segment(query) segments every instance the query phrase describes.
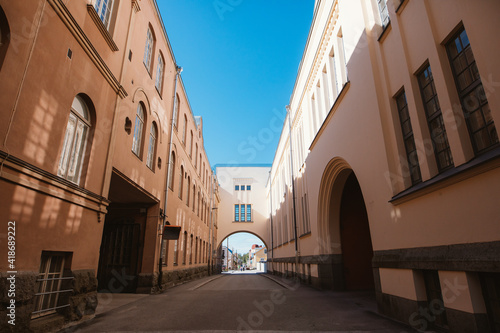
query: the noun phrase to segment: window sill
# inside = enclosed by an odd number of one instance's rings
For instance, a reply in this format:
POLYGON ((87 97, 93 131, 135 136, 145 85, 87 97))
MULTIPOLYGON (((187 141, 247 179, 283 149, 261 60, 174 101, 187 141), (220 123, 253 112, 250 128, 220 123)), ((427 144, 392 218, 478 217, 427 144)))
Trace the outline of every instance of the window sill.
POLYGON ((112 51, 117 51, 119 50, 115 42, 114 42, 112 37, 100 18, 93 5, 89 4, 87 4, 87 10, 91 17, 107 43, 112 51))
POLYGON ((415 185, 401 192, 388 201, 394 205, 398 205, 446 187, 499 167, 500 167, 500 147, 489 151, 475 158, 468 162, 456 167, 447 170, 430 179, 415 185))
POLYGON ((392 30, 391 26, 391 22, 390 20, 384 28, 383 26, 383 29, 377 41, 380 43, 384 43, 383 42, 387 36, 388 32, 392 30))

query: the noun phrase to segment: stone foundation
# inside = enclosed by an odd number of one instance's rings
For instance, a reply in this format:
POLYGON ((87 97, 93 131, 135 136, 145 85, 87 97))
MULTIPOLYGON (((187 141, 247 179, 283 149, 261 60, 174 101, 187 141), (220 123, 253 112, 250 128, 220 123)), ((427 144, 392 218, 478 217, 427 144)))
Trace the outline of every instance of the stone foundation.
POLYGON ((94 315, 97 304, 97 281, 94 270, 80 270, 72 272, 74 279, 66 281, 69 284, 61 289, 72 289, 73 291, 65 296, 70 306, 65 308, 59 309, 56 313, 31 320, 31 315, 34 310, 35 289, 38 273, 34 272, 18 272, 16 275, 15 306, 15 326, 11 325, 6 321, 9 320, 7 309, 10 299, 7 293, 9 287, 6 274, 1 272, 0 277, 0 289, 2 291, 0 302, 0 331, 5 332, 47 332, 56 330, 71 322, 76 322, 94 315))

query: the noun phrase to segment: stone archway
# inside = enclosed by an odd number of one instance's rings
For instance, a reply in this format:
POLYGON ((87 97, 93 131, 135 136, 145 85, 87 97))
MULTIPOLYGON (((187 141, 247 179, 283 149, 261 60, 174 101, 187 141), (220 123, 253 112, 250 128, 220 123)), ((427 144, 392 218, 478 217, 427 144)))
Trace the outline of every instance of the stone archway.
POLYGON ((325 169, 322 179, 318 201, 318 225, 320 237, 319 241, 321 254, 329 259, 317 268, 321 287, 336 290, 360 290, 373 289, 373 273, 371 262, 373 251, 366 209, 361 189, 356 176, 349 164, 341 158, 337 157, 331 160, 325 169))

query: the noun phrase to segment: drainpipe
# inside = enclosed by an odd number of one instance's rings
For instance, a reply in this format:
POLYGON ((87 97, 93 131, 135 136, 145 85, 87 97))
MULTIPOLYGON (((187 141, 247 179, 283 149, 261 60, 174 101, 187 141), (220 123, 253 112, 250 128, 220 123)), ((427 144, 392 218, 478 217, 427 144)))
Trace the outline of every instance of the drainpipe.
POLYGON ((269 172, 270 196, 270 221, 271 233, 270 231, 271 237, 271 259, 273 270, 273 274, 274 272, 274 244, 273 225, 273 221, 272 216, 273 212, 272 207, 272 168, 269 172))
POLYGON ((291 119, 291 111, 290 106, 285 106, 288 114, 289 130, 289 135, 290 157, 291 170, 292 190, 292 200, 293 214, 294 226, 295 248, 295 260, 296 264, 295 269, 295 275, 297 276, 299 260, 298 240, 297 229, 296 217, 295 194, 294 176, 293 167, 293 159, 292 140, 291 142, 292 137, 291 132, 292 134, 291 119))
MULTIPOLYGON (((176 96, 178 79, 183 69, 180 66, 176 65, 176 72, 174 86, 174 91, 173 100, 174 98, 171 123, 169 145, 167 159, 168 157, 168 163, 166 175, 165 191, 163 211, 160 215, 161 215, 162 220, 160 233, 161 237, 166 223, 166 213, 168 197, 168 193, 169 189, 168 187, 168 183, 170 176, 169 172, 171 164, 171 156, 173 140, 174 119, 177 100, 176 96)), ((161 289, 162 271, 163 252, 162 254, 163 243, 164 241, 162 236, 160 240, 159 260, 158 267, 159 267, 158 288, 161 289)))
POLYGON ((212 241, 213 235, 212 237, 213 230, 212 232, 213 222, 213 209, 214 209, 213 205, 214 185, 214 179, 213 174, 211 174, 210 189, 210 213, 209 211, 210 216, 210 220, 209 239, 209 245, 208 243, 209 248, 208 267, 208 274, 212 276, 212 241))

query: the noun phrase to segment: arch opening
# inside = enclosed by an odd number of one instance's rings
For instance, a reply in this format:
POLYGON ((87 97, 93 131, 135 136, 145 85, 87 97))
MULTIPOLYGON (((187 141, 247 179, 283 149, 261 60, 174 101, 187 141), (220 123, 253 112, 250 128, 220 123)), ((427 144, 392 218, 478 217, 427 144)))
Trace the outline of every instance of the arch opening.
POLYGON ((218 264, 219 271, 226 272, 238 271, 243 272, 267 272, 267 244, 260 236, 250 231, 236 231, 227 235, 217 246, 218 260, 217 266, 218 264))

